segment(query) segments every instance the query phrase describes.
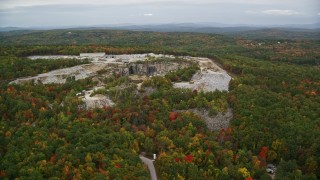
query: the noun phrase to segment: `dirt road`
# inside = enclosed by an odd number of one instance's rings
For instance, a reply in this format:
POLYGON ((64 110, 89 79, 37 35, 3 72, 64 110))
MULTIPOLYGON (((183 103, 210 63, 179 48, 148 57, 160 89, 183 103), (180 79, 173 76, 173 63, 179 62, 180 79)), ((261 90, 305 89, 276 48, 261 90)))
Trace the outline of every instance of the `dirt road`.
POLYGON ((154 165, 153 166, 153 161, 147 158, 140 155, 139 157, 143 162, 143 163, 147 165, 150 172, 151 179, 153 180, 157 180, 157 177, 154 165))

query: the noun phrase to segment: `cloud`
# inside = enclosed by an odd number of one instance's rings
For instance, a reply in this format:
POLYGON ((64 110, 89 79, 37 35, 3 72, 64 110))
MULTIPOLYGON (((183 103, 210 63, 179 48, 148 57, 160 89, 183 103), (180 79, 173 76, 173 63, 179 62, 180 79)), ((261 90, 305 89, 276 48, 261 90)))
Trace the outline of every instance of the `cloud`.
POLYGON ((153 14, 149 13, 147 13, 142 15, 146 16, 153 16, 153 14))
POLYGON ((270 15, 285 16, 298 15, 302 13, 296 12, 298 11, 288 10, 272 9, 270 10, 265 10, 261 12, 264 14, 270 15))
MULTIPOLYGON (((269 10, 264 10, 260 11, 252 10, 248 10, 244 11, 245 13, 250 14, 264 14, 278 16, 285 16, 300 15, 303 13, 291 10, 285 10, 275 9, 271 9, 269 10)), ((320 13, 319 14, 320 16, 320 13)))
POLYGON ((320 12, 318 14, 320 17, 320 12))
MULTIPOLYGON (((119 1, 105 0, 90 0, 89 2, 85 0, 50 0, 0 0, 0 9, 8 9, 18 7, 42 6, 45 5, 128 5, 155 4, 191 4, 217 4, 221 3, 228 4, 226 3, 247 4, 271 4, 269 3, 278 4, 278 0, 196 0, 198 1, 190 0, 123 0, 119 1)), ((293 3, 291 2, 300 1, 298 0, 281 0, 280 2, 293 3)), ((316 0, 304 0, 306 1, 318 1, 316 0)), ((307 2, 305 3, 308 4, 307 2)))

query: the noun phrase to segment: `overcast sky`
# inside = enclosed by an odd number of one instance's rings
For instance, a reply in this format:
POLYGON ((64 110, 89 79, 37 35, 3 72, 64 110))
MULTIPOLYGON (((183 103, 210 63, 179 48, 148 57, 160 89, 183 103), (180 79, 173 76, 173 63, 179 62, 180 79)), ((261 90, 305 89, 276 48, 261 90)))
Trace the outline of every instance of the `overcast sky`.
POLYGON ((253 24, 268 25, 291 24, 306 24, 320 22, 320 0, 92 0, 88 1, 80 0, 0 0, 0 27, 11 26, 25 27, 32 26, 70 26, 116 24, 130 23, 135 24, 146 24, 155 23, 159 24, 166 23, 190 23, 213 22, 228 24, 253 24))

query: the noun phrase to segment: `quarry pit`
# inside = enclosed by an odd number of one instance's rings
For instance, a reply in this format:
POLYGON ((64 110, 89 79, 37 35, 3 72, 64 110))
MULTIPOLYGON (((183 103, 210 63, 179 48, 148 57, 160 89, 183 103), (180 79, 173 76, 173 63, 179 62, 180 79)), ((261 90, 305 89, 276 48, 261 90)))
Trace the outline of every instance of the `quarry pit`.
MULTIPOLYGON (((187 82, 173 82, 173 88, 187 88, 193 90, 206 92, 215 91, 228 91, 229 84, 231 78, 226 71, 221 68, 210 59, 208 58, 184 56, 177 57, 170 55, 155 54, 151 53, 147 54, 110 55, 103 53, 83 53, 79 56, 30 56, 29 58, 33 60, 50 59, 77 59, 81 60, 85 59, 89 59, 91 63, 56 70, 30 77, 19 78, 11 82, 16 84, 33 83, 52 84, 50 83, 61 84, 66 83, 68 78, 71 78, 77 80, 88 78, 98 79, 99 80, 98 86, 88 90, 84 90, 80 96, 85 105, 86 109, 107 107, 116 105, 110 98, 105 95, 93 93, 98 89, 104 88, 103 83, 99 78, 103 77, 107 77, 115 74, 132 77, 132 81, 136 83, 138 88, 140 88, 141 82, 153 76, 164 76, 166 73, 189 67, 191 63, 197 63, 201 69, 193 75, 191 81, 187 82), (185 60, 183 61, 176 61, 177 58, 185 60)), ((216 130, 227 127, 232 117, 232 109, 229 108, 226 113, 220 113, 215 117, 209 117, 206 112, 191 110, 189 111, 198 115, 204 119, 207 125, 210 130, 216 130)))

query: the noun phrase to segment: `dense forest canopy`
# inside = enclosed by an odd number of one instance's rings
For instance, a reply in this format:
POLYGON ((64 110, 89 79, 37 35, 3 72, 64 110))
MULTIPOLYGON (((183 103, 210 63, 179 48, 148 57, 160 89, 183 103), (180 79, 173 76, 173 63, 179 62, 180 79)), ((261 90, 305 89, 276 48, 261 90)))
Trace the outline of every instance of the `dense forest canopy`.
MULTIPOLYGON (((85 31, 81 30, 52 30, 50 31, 33 31, 26 33, 10 34, 0 33, 1 42, 0 43, 1 46, 10 46, 39 45, 36 52, 28 48, 24 52, 23 48, 13 54, 24 56, 31 54, 73 54, 77 55, 81 52, 89 52, 106 51, 109 53, 124 53, 141 52, 168 53, 180 55, 186 54, 194 56, 212 56, 234 54, 242 56, 265 60, 287 62, 299 64, 310 64, 312 65, 319 64, 319 56, 320 40, 299 40, 285 39, 277 40, 261 39, 257 38, 253 40, 239 37, 231 37, 214 34, 186 33, 143 32, 125 31, 89 30, 85 31), (121 51, 117 47, 126 48, 121 51), (51 47, 44 47, 46 45, 51 47), (52 45, 59 45, 58 47, 52 45)), ((5 53, 5 51, 0 52, 5 53)))
POLYGON ((158 156, 155 165, 160 179, 271 179, 265 170, 267 164, 272 163, 277 165, 276 179, 320 179, 320 77, 319 62, 320 42, 309 40, 269 40, 265 39, 253 40, 210 34, 184 33, 168 33, 96 30, 85 31, 75 30, 53 30, 11 35, 1 34, 0 49, 1 94, 0 101, 1 128, 0 144, 0 177, 6 179, 20 178, 43 179, 53 178, 80 179, 104 178, 115 179, 149 179, 149 173, 138 157, 139 153, 146 152, 147 156, 157 152, 158 156), (83 89, 88 89, 96 85, 92 78, 76 81, 71 79, 65 84, 27 84, 23 85, 7 84, 14 78, 30 76, 52 70, 89 62, 72 60, 46 60, 32 61, 25 57, 29 55, 39 55, 62 54, 77 55, 81 52, 105 52, 111 54, 143 53, 148 52, 206 57, 212 58, 233 76, 229 92, 212 92, 206 93, 172 88, 173 76, 181 80, 183 73, 188 71, 187 80, 194 71, 187 70, 169 74, 164 77, 154 77, 144 83, 142 87, 155 89, 152 93, 144 96, 137 96, 134 86, 127 77, 114 76, 104 80, 109 91, 105 91, 117 104, 116 106, 86 110, 77 108, 83 102, 74 95, 83 89), (234 116, 229 128, 218 131, 209 131, 201 118, 187 109, 193 108, 224 111, 227 105, 233 108, 234 116), (120 91, 114 87, 126 87, 120 91))

